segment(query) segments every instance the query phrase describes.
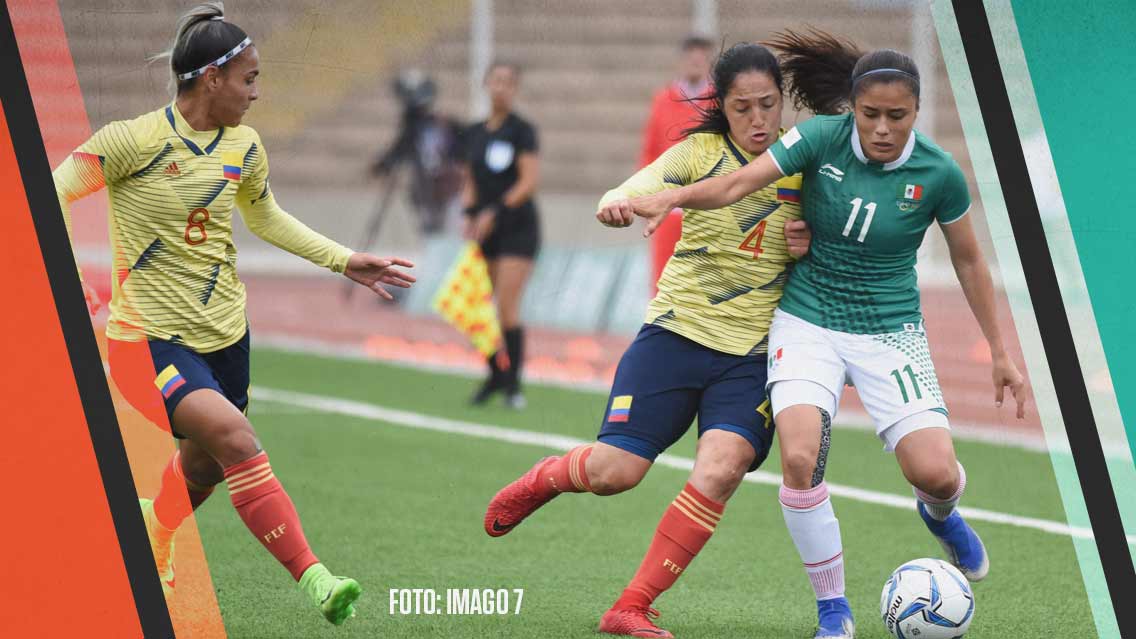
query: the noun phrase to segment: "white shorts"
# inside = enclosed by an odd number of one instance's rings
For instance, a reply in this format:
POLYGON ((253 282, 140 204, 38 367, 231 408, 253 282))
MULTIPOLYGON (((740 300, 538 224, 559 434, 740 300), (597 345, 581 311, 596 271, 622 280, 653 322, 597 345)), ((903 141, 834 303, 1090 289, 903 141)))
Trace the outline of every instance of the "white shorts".
POLYGON ((787 406, 798 404, 816 405, 835 415, 842 391, 846 383, 856 388, 865 410, 874 422, 877 434, 890 451, 905 434, 927 427, 948 427, 947 411, 930 356, 926 334, 921 325, 904 332, 872 335, 850 334, 823 328, 777 309, 769 333, 768 385, 773 386, 770 394, 774 416, 787 406), (821 393, 812 384, 785 384, 782 393, 773 385, 792 380, 810 382, 826 390, 828 394, 821 393), (906 419, 930 411, 942 417, 925 415, 919 419, 906 419))

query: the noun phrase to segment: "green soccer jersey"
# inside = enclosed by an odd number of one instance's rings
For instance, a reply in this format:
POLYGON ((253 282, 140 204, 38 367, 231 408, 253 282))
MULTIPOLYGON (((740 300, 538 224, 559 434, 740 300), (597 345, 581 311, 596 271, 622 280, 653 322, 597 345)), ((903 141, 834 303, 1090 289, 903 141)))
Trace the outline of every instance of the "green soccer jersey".
POLYGON ((952 156, 914 130, 898 159, 886 164, 868 160, 861 147, 852 114, 834 116, 817 116, 790 130, 768 150, 783 175, 803 174, 802 212, 813 233, 809 254, 796 265, 779 305, 785 311, 817 325, 836 331, 860 334, 881 334, 915 329, 922 319, 915 267, 917 251, 929 226, 934 222, 947 225, 964 217, 971 203, 964 175, 952 156))

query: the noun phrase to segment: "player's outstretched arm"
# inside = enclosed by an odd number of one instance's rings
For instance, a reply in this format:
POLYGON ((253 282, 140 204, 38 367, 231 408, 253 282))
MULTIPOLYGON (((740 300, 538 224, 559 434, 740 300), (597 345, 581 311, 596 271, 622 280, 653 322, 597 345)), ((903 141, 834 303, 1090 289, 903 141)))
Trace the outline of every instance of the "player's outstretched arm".
POLYGON ((354 253, 348 260, 344 275, 350 279, 368 288, 385 299, 393 301, 393 296, 382 285, 388 285, 403 288, 408 288, 416 281, 415 277, 394 267, 398 266, 410 268, 415 265, 408 260, 396 257, 381 258, 365 253, 354 253))
POLYGON ((941 226, 948 245, 951 260, 968 303, 990 347, 992 355, 992 379, 995 390, 995 401, 997 406, 1001 406, 1004 398, 1004 390, 1008 385, 1016 401, 1016 417, 1022 420, 1025 416, 1025 406, 1029 393, 1028 383, 1006 351, 996 319, 996 305, 993 285, 988 265, 983 256, 977 241, 969 215, 965 215, 955 221, 941 226))
POLYGON ((597 207, 596 218, 603 225, 615 228, 623 228, 631 225, 635 218, 634 210, 629 201, 632 198, 650 195, 691 182, 695 179, 696 159, 699 153, 696 141, 690 137, 669 148, 652 162, 643 167, 620 185, 604 194, 597 207))
POLYGON ((605 226, 616 228, 623 228, 629 226, 633 223, 635 216, 634 211, 628 199, 617 199, 604 203, 603 201, 595 215, 598 221, 605 226))
POLYGON ((780 178, 782 174, 769 154, 765 153, 737 171, 690 184, 681 188, 662 191, 653 195, 635 198, 630 201, 636 215, 647 219, 646 237, 652 234, 665 215, 675 208, 706 210, 719 209, 734 203, 780 178))
POLYGON ((412 276, 393 267, 414 267, 410 261, 398 257, 381 258, 365 253, 353 252, 310 228, 278 207, 271 198, 265 202, 241 209, 246 224, 254 234, 274 245, 315 264, 343 274, 354 281, 370 289, 387 300, 394 299, 381 285, 387 285, 408 288, 416 279, 412 276))

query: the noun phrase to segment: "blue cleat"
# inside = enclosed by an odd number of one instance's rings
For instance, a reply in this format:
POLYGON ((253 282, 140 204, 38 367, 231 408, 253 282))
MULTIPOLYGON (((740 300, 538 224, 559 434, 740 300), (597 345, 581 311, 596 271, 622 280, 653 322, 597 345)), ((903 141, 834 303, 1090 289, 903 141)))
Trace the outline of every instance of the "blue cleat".
POLYGON ((822 600, 817 602, 818 612, 818 628, 813 639, 853 639, 855 630, 852 613, 848 601, 844 596, 834 599, 822 600))
POLYGON ((989 570, 989 560, 983 542, 957 511, 953 512, 945 521, 938 521, 926 512, 924 505, 921 501, 918 505, 919 513, 928 528, 941 544, 951 563, 959 569, 970 582, 977 582, 985 578, 989 570))

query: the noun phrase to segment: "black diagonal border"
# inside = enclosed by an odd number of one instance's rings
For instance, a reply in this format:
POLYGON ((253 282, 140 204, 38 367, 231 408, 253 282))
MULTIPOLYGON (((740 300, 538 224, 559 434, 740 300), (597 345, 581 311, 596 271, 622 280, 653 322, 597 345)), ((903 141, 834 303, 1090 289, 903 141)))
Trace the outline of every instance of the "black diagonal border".
POLYGON ((0 15, 0 96, 14 148, 73 371, 143 634, 146 638, 173 637, 174 633, 142 519, 131 471, 77 274, 72 251, 55 192, 53 180, 9 14, 5 1, 0 15))
POLYGON ((1136 576, 1082 372, 1028 171, 984 5, 977 0, 952 0, 956 17, 1004 198, 1070 445, 1121 635, 1136 638, 1136 617, 1127 614, 1127 596, 1136 591, 1136 576))

